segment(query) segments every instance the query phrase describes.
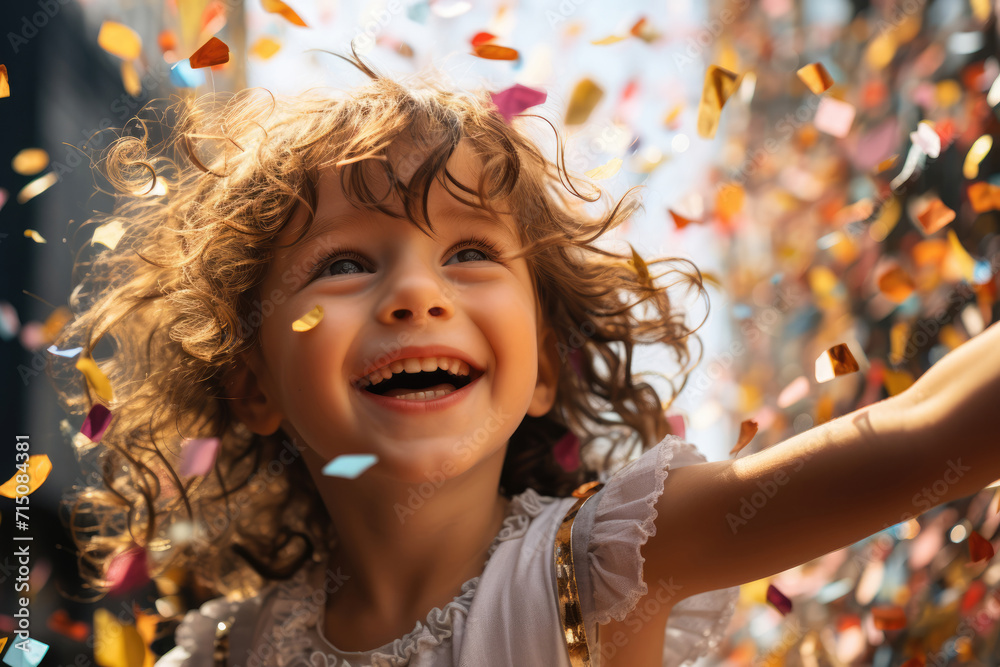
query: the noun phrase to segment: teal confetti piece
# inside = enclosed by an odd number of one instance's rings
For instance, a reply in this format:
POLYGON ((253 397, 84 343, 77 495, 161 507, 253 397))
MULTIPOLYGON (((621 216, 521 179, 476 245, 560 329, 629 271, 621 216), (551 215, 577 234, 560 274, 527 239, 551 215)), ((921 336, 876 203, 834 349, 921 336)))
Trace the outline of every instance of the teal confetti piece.
POLYGON ((327 476, 355 479, 378 461, 377 456, 370 454, 349 454, 339 456, 327 463, 323 469, 323 474, 327 476))
POLYGON ((8 649, 3 658, 3 663, 12 667, 37 667, 49 649, 48 645, 33 639, 29 638, 25 640, 12 640, 12 644, 8 649))

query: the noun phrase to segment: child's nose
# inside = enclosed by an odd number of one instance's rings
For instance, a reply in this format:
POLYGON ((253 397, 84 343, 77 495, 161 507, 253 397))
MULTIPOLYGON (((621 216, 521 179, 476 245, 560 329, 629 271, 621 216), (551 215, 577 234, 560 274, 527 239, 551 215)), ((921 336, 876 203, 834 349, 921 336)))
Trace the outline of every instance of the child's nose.
POLYGON ((411 256, 402 260, 390 281, 390 286, 379 308, 378 318, 382 323, 389 324, 409 320, 416 324, 432 318, 447 319, 453 313, 454 289, 440 271, 423 261, 411 256))

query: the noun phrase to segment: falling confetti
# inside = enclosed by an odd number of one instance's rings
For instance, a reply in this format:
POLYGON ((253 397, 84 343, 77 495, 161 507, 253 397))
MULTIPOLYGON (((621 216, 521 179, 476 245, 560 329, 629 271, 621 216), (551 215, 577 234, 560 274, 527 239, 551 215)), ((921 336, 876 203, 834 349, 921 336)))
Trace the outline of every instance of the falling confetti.
POLYGON ((977 178, 979 174, 979 166, 991 149, 993 144, 993 137, 987 134, 979 137, 971 146, 967 154, 963 164, 963 176, 967 179, 971 180, 977 178))
POLYGON ((580 441, 572 431, 568 431, 553 447, 553 455, 556 461, 562 468, 568 472, 578 469, 580 465, 579 451, 580 447, 580 441))
MULTIPOLYGON (((3 662, 11 667, 35 667, 39 665, 49 649, 49 645, 29 637, 23 640, 18 639, 16 645, 12 645, 11 649, 4 655, 3 662)), ((2 650, 2 645, 0 645, 0 650, 2 650)))
POLYGON ((887 605, 883 606, 876 606, 871 609, 873 622, 876 629, 889 631, 900 630, 906 627, 907 623, 905 612, 902 607, 895 605, 887 605))
POLYGON ((619 158, 613 158, 605 164, 585 172, 586 176, 595 180, 607 179, 612 177, 617 174, 624 162, 619 158))
POLYGON ((740 433, 736 445, 728 452, 731 456, 736 454, 748 445, 756 434, 758 430, 758 423, 753 420, 744 420, 740 426, 740 433))
POLYGON ((519 54, 517 50, 511 48, 490 43, 486 43, 473 47, 473 53, 478 57, 491 60, 499 60, 512 61, 519 59, 519 54))
POLYGON ((970 562, 974 563, 978 562, 991 560, 995 554, 994 548, 990 542, 974 530, 969 533, 968 544, 970 555, 970 562))
POLYGON ((100 403, 95 403, 88 413, 81 428, 80 432, 92 442, 96 443, 100 441, 112 420, 112 415, 109 409, 100 403))
POLYGON ((112 400, 112 389, 109 381, 106 376, 93 359, 89 357, 82 357, 76 362, 76 367, 85 377, 89 385, 99 398, 109 404, 112 400))
POLYGON ((19 192, 16 198, 19 204, 23 204, 44 192, 58 181, 58 175, 54 172, 50 172, 26 184, 19 192))
POLYGON ((469 43, 474 47, 488 43, 496 39, 496 35, 483 31, 485 32, 480 32, 473 36, 469 43))
POLYGON ((780 393, 777 399, 777 406, 780 408, 786 408, 803 399, 808 395, 810 388, 808 379, 804 376, 799 376, 785 387, 780 393))
POLYGON ((10 96, 8 73, 6 66, 0 63, 0 98, 5 98, 10 96))
POLYGON ((98 36, 98 45, 109 53, 125 60, 129 61, 139 58, 142 53, 142 41, 140 35, 134 30, 118 22, 105 20, 102 24, 98 36))
POLYGON ((209 474, 213 467, 216 460, 220 445, 220 440, 216 437, 196 439, 186 439, 181 445, 180 476, 201 476, 209 474))
POLYGON ((464 0, 460 0, 450 4, 439 1, 431 3, 430 10, 436 15, 442 18, 448 19, 455 18, 469 12, 472 8, 472 4, 464 0))
POLYGON ((104 224, 95 229, 94 233, 91 240, 91 245, 99 243, 110 249, 115 249, 125 230, 120 220, 116 220, 104 224))
POLYGON ((265 12, 277 14, 281 16, 294 25, 302 27, 308 27, 304 20, 290 7, 285 3, 280 0, 262 0, 262 6, 265 12))
POLYGON ((876 280, 881 293, 896 303, 902 303, 914 292, 915 285, 912 279, 902 267, 895 263, 889 262, 877 274, 876 280))
POLYGON ((955 219, 956 215, 955 211, 946 206, 939 198, 933 197, 917 212, 917 220, 926 235, 930 235, 945 227, 955 219))
POLYGON ((142 92, 141 79, 135 65, 135 61, 122 61, 120 70, 123 86, 126 92, 133 97, 139 97, 142 92))
POLYGON ((829 89, 833 84, 833 80, 822 63, 811 63, 799 69, 796 73, 799 78, 813 93, 818 95, 829 89))
POLYGON ((145 664, 147 649, 141 637, 133 624, 123 624, 119 622, 114 614, 102 607, 94 611, 94 660, 99 665, 114 667, 127 667, 140 666, 145 664))
POLYGON ((199 69, 219 65, 229 62, 230 58, 230 54, 229 47, 222 41, 215 37, 212 37, 193 54, 189 57, 189 64, 192 69, 199 69))
POLYGON ((262 60, 267 60, 274 56, 279 51, 281 47, 279 42, 267 36, 263 36, 256 40, 249 50, 250 54, 262 60))
POLYGON ((594 109, 603 97, 604 93, 602 88, 592 80, 585 77, 576 84, 571 94, 564 122, 568 125, 577 125, 585 123, 594 109))
POLYGON ((40 172, 47 167, 50 161, 48 153, 44 150, 39 148, 26 148, 18 152, 14 157, 11 162, 13 170, 17 173, 26 176, 32 176, 40 172))
POLYGON ((814 119, 814 124, 816 129, 827 134, 840 138, 846 137, 849 133, 856 115, 856 108, 849 103, 829 97, 823 97, 819 102, 814 119))
POLYGON ((977 182, 969 185, 968 192, 969 201, 972 208, 975 213, 982 213, 994 210, 1000 209, 1000 187, 986 182, 977 182))
POLYGON ((29 495, 39 488, 47 479, 52 469, 52 465, 48 455, 44 454, 30 455, 27 461, 26 472, 28 479, 26 483, 23 478, 24 472, 21 468, 10 479, 0 486, 0 495, 9 498, 20 496, 29 495), (23 477, 19 481, 18 477, 23 477))
POLYGON ((608 45, 620 42, 628 39, 628 35, 609 35, 609 36, 595 40, 589 42, 593 45, 608 45))
POLYGON ((918 125, 917 130, 910 133, 910 138, 913 144, 919 148, 923 153, 932 158, 938 158, 941 150, 941 138, 935 130, 932 124, 926 121, 921 121, 918 125))
POLYGON ((292 327, 293 331, 302 332, 310 330, 316 326, 323 318, 324 314, 323 308, 319 305, 317 305, 305 315, 293 322, 292 327))
POLYGON ((349 454, 339 456, 327 463, 323 468, 322 473, 327 476, 338 477, 349 479, 355 479, 378 461, 377 456, 370 454, 349 454))
POLYGON ((510 123, 514 116, 531 107, 542 104, 546 101, 547 95, 545 91, 531 88, 519 84, 515 85, 498 93, 490 93, 491 99, 506 122, 510 123))
POLYGON ((111 594, 118 595, 129 592, 146 584, 149 580, 147 565, 147 555, 144 548, 134 547, 118 554, 112 560, 108 567, 106 578, 111 594))
POLYGON ((30 229, 25 229, 24 232, 24 236, 31 239, 37 243, 44 244, 48 242, 37 231, 30 229))
POLYGON ((817 358, 815 365, 815 373, 816 381, 820 383, 827 382, 835 378, 859 371, 859 365, 846 344, 840 343, 830 348, 817 358))
POLYGON ((65 609, 60 608, 54 611, 47 620, 47 627, 54 631, 78 642, 85 642, 92 632, 90 625, 86 622, 73 620, 65 609))
POLYGON ((769 584, 766 593, 766 600, 772 605, 783 615, 788 615, 792 610, 792 601, 772 584, 769 584))
POLYGON ((714 137, 718 126, 723 106, 738 86, 738 78, 737 74, 715 65, 709 65, 705 75, 702 95, 699 105, 697 126, 699 135, 704 138, 709 139, 714 137))

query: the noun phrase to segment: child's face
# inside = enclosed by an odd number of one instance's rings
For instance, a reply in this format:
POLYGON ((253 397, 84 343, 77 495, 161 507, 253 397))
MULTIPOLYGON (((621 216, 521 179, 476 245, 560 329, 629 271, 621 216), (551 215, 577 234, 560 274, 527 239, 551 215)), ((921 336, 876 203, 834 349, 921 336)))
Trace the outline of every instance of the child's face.
MULTIPOLYGON (((501 263, 490 259, 480 245, 463 242, 475 235, 494 244, 503 258, 520 246, 514 220, 505 214, 500 225, 483 219, 484 213, 457 201, 435 181, 429 199, 429 215, 436 233, 430 238, 407 220, 352 207, 341 191, 339 174, 332 169, 321 175, 314 224, 304 239, 291 248, 278 248, 260 292, 264 301, 260 348, 249 360, 254 376, 249 394, 259 390, 258 399, 238 402, 238 414, 255 432, 269 434, 281 426, 287 434, 312 448, 324 461, 349 453, 374 453, 380 462, 365 475, 381 474, 408 481, 460 474, 504 446, 525 415, 542 416, 552 407, 555 391, 554 358, 543 351, 535 295, 525 259, 501 263), (428 401, 376 395, 356 386, 362 375, 395 359, 458 358, 468 363, 474 381, 443 398, 428 401), (322 320, 308 331, 294 331, 292 324, 318 306, 324 310, 322 320), (312 266, 336 247, 353 250, 360 258, 337 252, 313 275, 312 266), (422 346, 441 346, 449 350, 406 350, 422 346)), ((479 165, 463 143, 448 162, 448 169, 464 185, 475 188, 479 165)), ((276 240, 285 246, 297 237, 307 213, 300 209, 276 240)), ((387 191, 383 175, 368 182, 374 193, 387 191)), ((396 198, 392 210, 403 211, 396 198)), ((405 162, 398 169, 408 178, 405 162)))

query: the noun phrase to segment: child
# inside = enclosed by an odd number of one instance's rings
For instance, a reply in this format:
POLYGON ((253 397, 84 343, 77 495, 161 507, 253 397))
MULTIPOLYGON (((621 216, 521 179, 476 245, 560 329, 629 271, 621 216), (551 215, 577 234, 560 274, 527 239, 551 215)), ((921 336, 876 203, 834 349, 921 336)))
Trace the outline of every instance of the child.
MULTIPOLYGON (((464 96, 427 85, 411 89, 377 74, 355 55, 353 61, 373 82, 339 99, 313 95, 278 101, 245 90, 220 110, 193 110, 176 124, 180 161, 147 155, 148 135, 120 138, 107 157, 124 234, 115 248, 97 256, 70 303, 78 314, 56 345, 82 344, 88 355, 106 333, 118 347, 101 365, 113 386, 112 421, 99 445, 106 489, 91 488, 77 502, 77 514, 93 513, 98 535, 78 537, 95 585, 105 589, 108 558, 136 545, 147 550, 151 576, 183 564, 222 595, 187 613, 159 667, 229 665, 681 665, 704 654, 723 637, 741 585, 847 545, 914 514, 908 500, 960 458, 964 469, 941 503, 974 493, 1000 475, 1000 457, 988 425, 1000 378, 1000 330, 995 325, 939 362, 909 390, 739 460, 708 463, 694 446, 669 433, 660 397, 630 374, 635 343, 664 343, 686 364, 691 331, 645 262, 597 248, 593 241, 628 219, 637 206, 629 192, 609 214, 595 219, 569 197, 593 202, 520 131, 497 112, 486 93, 464 96), (209 474, 180 476, 181 441, 215 436, 222 442, 209 474), (781 488, 737 531, 725 518, 762 485, 776 479, 781 488), (369 455, 369 469, 327 476, 325 466, 353 455, 369 455)), ((85 386, 66 403, 82 414, 96 401, 85 386)))

